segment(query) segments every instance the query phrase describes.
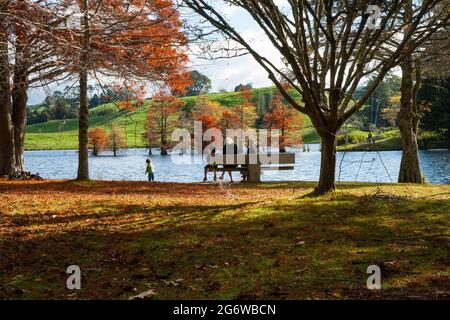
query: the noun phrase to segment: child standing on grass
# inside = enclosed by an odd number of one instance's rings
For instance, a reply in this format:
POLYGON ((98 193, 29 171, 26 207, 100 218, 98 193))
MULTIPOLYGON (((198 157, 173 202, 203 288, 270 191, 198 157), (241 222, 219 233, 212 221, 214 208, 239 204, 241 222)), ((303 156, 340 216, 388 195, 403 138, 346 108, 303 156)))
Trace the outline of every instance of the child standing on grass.
POLYGON ((148 181, 154 181, 154 167, 150 160, 148 159, 146 160, 147 166, 145 174, 148 174, 148 181))

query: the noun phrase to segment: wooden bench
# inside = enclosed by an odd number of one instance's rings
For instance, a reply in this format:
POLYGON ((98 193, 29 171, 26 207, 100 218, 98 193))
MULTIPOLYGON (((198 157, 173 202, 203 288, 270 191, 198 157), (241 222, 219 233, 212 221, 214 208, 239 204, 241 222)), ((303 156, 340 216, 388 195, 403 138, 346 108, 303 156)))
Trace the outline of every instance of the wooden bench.
POLYGON ((236 172, 240 172, 248 176, 248 181, 253 182, 261 182, 261 172, 268 170, 293 170, 295 162, 295 153, 273 153, 271 154, 254 154, 252 155, 240 154, 229 157, 219 154, 214 157, 214 161, 219 167, 214 171, 219 172, 229 171, 236 172), (224 168, 223 165, 239 165, 235 168, 224 168))

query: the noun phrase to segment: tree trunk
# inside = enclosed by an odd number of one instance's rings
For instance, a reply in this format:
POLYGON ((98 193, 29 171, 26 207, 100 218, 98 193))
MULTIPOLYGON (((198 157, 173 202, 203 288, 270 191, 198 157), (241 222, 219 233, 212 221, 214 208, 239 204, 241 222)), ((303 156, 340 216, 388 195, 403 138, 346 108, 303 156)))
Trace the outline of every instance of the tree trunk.
MULTIPOLYGON (((13 127, 10 110, 10 82, 9 77, 10 77, 8 56, 7 21, 3 17, 0 21, 0 175, 8 175, 16 172, 15 165, 14 136, 13 127)), ((7 8, 0 7, 0 11, 4 12, 7 8)))
POLYGON ((161 136, 161 140, 160 155, 168 156, 167 147, 167 138, 166 140, 167 132, 167 116, 163 115, 162 118, 162 125, 161 136))
MULTIPOLYGON (((88 116, 87 93, 87 72, 83 70, 80 74, 80 97, 79 120, 79 147, 78 171, 77 180, 89 180, 88 150, 88 116)), ((94 150, 94 155, 96 153, 94 150)))
POLYGON ((315 190, 315 194, 321 195, 334 190, 335 188, 335 181, 336 159, 336 136, 330 133, 322 133, 321 136, 321 162, 319 182, 315 190))
POLYGON ((25 134, 27 119, 27 105, 28 97, 27 93, 28 87, 28 81, 27 77, 26 70, 19 70, 19 68, 16 68, 14 78, 14 88, 12 96, 13 105, 12 120, 14 128, 15 159, 16 167, 18 171, 24 171, 24 144, 25 134))
POLYGON ((412 58, 410 57, 401 64, 402 73, 401 94, 401 98, 399 118, 399 126, 403 150, 398 181, 401 183, 424 183, 425 180, 421 170, 419 158, 417 138, 418 113, 416 104, 414 105, 416 100, 414 96, 417 92, 413 89, 418 87, 414 85, 413 76, 413 65, 412 58))
POLYGON ((81 55, 80 82, 80 97, 79 120, 79 138, 78 171, 77 180, 89 180, 88 147, 88 118, 89 114, 88 103, 88 74, 87 74, 89 54, 89 41, 90 33, 89 35, 88 0, 83 0, 81 11, 85 13, 82 18, 82 24, 84 28, 83 50, 81 55))
POLYGON ((164 141, 161 145, 161 149, 160 147, 161 150, 160 155, 166 156, 168 155, 167 146, 167 145, 164 141))

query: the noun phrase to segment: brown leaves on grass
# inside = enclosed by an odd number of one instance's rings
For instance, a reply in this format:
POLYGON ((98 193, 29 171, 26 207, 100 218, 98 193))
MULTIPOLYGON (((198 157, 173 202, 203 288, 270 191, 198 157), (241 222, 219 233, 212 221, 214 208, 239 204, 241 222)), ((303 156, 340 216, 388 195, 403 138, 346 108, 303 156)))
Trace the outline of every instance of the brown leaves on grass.
MULTIPOLYGON (((449 247, 447 242, 429 235, 448 232, 448 196, 442 195, 427 199, 417 199, 427 194, 443 193, 442 186, 412 187, 407 191, 411 197, 385 202, 363 197, 375 187, 348 184, 344 192, 317 198, 292 198, 292 189, 296 187, 298 197, 312 189, 313 184, 289 183, 238 184, 228 187, 237 198, 230 198, 218 185, 103 181, 82 182, 62 181, 28 182, 0 181, 0 250, 2 254, 0 261, 0 298, 115 298, 126 299, 133 297, 162 299, 193 298, 323 298, 368 297, 364 285, 367 265, 385 261, 385 287, 375 298, 399 297, 401 287, 405 295, 432 297, 435 291, 446 292, 441 280, 448 275, 445 257, 449 247), (65 288, 65 267, 77 263, 82 271, 82 289, 75 294, 65 288), (399 235, 410 238, 406 241, 397 239, 399 235), (412 290, 413 283, 419 287, 412 290)), ((385 186, 386 192, 403 195, 403 187, 385 186)))

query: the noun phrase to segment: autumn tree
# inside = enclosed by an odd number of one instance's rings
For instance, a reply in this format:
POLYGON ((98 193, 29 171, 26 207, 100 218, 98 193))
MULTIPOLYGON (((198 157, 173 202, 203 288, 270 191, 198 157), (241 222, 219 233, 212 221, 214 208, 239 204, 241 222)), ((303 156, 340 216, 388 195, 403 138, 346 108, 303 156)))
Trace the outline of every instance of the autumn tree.
POLYGON ((214 101, 210 101, 206 95, 199 95, 196 99, 192 112, 192 116, 193 120, 202 122, 202 133, 209 129, 218 127, 221 118, 222 112, 224 108, 220 104, 219 102, 214 101))
POLYGON ((283 103, 283 98, 280 92, 276 92, 272 98, 271 107, 264 117, 264 127, 270 130, 275 129, 280 129, 279 144, 279 152, 286 152, 286 146, 297 144, 301 143, 301 138, 300 131, 303 126, 303 115, 297 112, 291 107, 283 103))
POLYGON ((99 152, 100 152, 107 149, 109 145, 109 140, 108 135, 104 129, 100 128, 95 128, 88 131, 88 142, 89 144, 92 148, 92 153, 94 156, 98 156, 99 152))
POLYGON ((25 130, 27 118, 27 104, 28 98, 27 91, 32 87, 38 87, 46 84, 63 73, 64 67, 54 58, 56 54, 62 55, 68 48, 55 45, 55 35, 51 32, 62 22, 62 18, 56 14, 54 7, 50 1, 24 1, 9 0, 0 2, 0 69, 2 73, 0 78, 0 114, 1 139, 0 148, 0 175, 24 170, 24 148, 25 130))
POLYGON ((253 91, 251 88, 243 86, 237 94, 241 101, 234 107, 232 109, 235 114, 239 119, 239 127, 243 130, 249 128, 254 127, 257 118, 256 107, 252 100, 253 100, 253 91))
POLYGON ((142 135, 142 137, 149 151, 150 156, 152 153, 152 147, 156 145, 157 144, 158 134, 158 123, 153 109, 149 107, 147 111, 146 119, 144 125, 144 131, 142 135))
POLYGON ((382 112, 382 117, 392 126, 396 126, 398 118, 398 114, 400 109, 400 104, 401 96, 393 96, 389 98, 389 106, 383 109, 382 112))
POLYGON ((449 14, 448 6, 443 6, 436 11, 442 0, 431 0, 417 1, 411 16, 405 18, 401 15, 408 0, 392 0, 383 2, 382 14, 378 22, 368 21, 372 14, 366 1, 343 1, 339 0, 317 1, 304 0, 281 2, 270 0, 264 1, 242 0, 223 0, 221 4, 238 7, 247 12, 261 29, 269 43, 277 50, 283 63, 281 67, 266 57, 232 25, 221 10, 221 5, 216 2, 213 6, 208 0, 183 0, 184 4, 197 13, 214 27, 252 56, 263 67, 286 101, 299 111, 308 115, 321 138, 321 166, 318 185, 315 190, 315 194, 323 194, 335 188, 336 159, 336 137, 339 130, 346 121, 363 106, 378 85, 389 71, 399 65, 409 57, 412 51, 444 26, 449 14), (353 96, 360 82, 369 75, 374 75, 374 80, 364 95, 355 102, 353 96), (291 88, 302 96, 302 102, 295 101, 283 87, 282 82, 287 82, 291 88), (401 39, 396 47, 389 42, 394 39, 401 39))
POLYGON ((78 179, 89 179, 88 154, 88 79, 90 75, 98 81, 100 75, 138 81, 147 81, 157 85, 168 87, 174 90, 181 91, 190 83, 186 67, 187 55, 182 51, 188 40, 182 31, 178 11, 171 0, 146 1, 138 0, 115 1, 93 0, 67 0, 74 13, 68 17, 67 36, 72 40, 74 48, 70 56, 61 58, 67 65, 71 72, 78 75, 80 87, 79 144, 78 179))
POLYGON ((109 149, 113 151, 113 155, 117 157, 117 153, 120 149, 124 149, 128 147, 127 146, 126 140, 124 136, 115 123, 111 125, 111 130, 109 134, 109 149))
POLYGON ((157 123, 160 142, 161 151, 161 155, 167 155, 168 141, 169 128, 173 127, 176 122, 176 114, 183 102, 176 97, 169 94, 163 91, 162 91, 155 94, 152 99, 149 109, 153 110, 147 112, 153 112, 157 123))
POLYGON ((240 125, 241 119, 238 114, 237 114, 231 109, 227 108, 222 111, 222 112, 219 124, 219 126, 222 130, 231 129, 236 129, 240 128, 240 125))

